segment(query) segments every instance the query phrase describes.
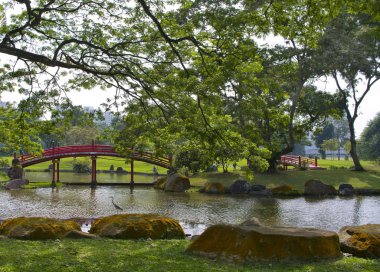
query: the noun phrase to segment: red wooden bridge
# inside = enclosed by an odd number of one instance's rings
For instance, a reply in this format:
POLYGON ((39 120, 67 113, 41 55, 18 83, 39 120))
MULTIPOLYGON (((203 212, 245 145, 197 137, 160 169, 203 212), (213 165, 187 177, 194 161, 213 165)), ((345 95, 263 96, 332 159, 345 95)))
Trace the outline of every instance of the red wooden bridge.
POLYGON ((300 168, 311 169, 311 170, 324 169, 318 166, 317 158, 313 159, 308 158, 295 155, 283 155, 282 157, 281 155, 280 163, 287 169, 288 166, 291 166, 300 168))
POLYGON ((142 161, 169 169, 171 168, 172 161, 170 157, 161 157, 149 152, 138 152, 131 148, 126 155, 121 154, 115 151, 114 147, 109 145, 98 145, 94 144, 86 145, 67 146, 55 147, 44 150, 40 156, 30 154, 18 156, 18 158, 22 167, 26 167, 43 162, 52 161, 53 166, 52 171, 52 182, 55 186, 55 181, 59 181, 59 164, 61 158, 74 157, 81 157, 90 156, 92 161, 92 174, 91 183, 94 187, 96 184, 96 158, 99 156, 104 156, 130 158, 131 160, 131 184, 133 187, 134 181, 134 161, 142 161))

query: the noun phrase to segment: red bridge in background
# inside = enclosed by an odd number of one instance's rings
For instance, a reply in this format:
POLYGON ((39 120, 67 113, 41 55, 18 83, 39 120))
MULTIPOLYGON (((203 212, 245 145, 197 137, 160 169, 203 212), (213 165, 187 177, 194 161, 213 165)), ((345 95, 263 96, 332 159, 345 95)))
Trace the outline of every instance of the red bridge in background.
POLYGON ((282 164, 287 169, 288 165, 289 166, 308 169, 315 170, 325 169, 318 166, 317 158, 313 159, 308 158, 295 155, 283 155, 280 160, 280 164, 282 164))
POLYGON ((127 158, 131 158, 131 186, 134 186, 134 161, 142 161, 169 169, 170 169, 172 164, 171 157, 161 157, 149 152, 140 152, 136 151, 131 148, 126 156, 115 151, 113 146, 107 145, 98 145, 94 144, 88 145, 67 146, 55 147, 44 150, 40 156, 28 154, 19 156, 18 158, 22 167, 26 167, 43 162, 52 161, 53 166, 52 171, 52 184, 55 185, 55 181, 59 181, 59 164, 61 158, 74 157, 91 157, 92 163, 92 172, 91 185, 96 187, 96 158, 99 156, 105 156, 127 158))

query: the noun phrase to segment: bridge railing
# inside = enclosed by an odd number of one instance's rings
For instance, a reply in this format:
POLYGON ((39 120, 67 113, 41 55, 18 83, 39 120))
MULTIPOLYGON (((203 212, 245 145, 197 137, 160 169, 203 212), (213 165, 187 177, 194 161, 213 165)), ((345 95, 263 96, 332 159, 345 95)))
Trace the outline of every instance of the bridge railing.
POLYGON ((288 165, 302 167, 316 167, 318 166, 317 161, 316 159, 310 159, 310 158, 293 155, 284 155, 282 156, 281 157, 281 163, 284 165, 288 165))
MULTIPOLYGON (((40 156, 28 154, 26 155, 21 155, 19 158, 21 163, 23 163, 40 160, 42 158, 50 158, 59 157, 63 155, 70 155, 74 157, 81 154, 92 154, 96 155, 103 154, 101 155, 120 156, 122 155, 115 151, 113 146, 107 145, 75 145, 73 146, 66 146, 56 147, 44 150, 44 151, 40 156)), ((158 163, 162 165, 169 166, 171 165, 171 158, 161 157, 157 156, 153 153, 149 152, 143 152, 137 151, 130 149, 131 153, 125 156, 134 159, 140 160, 142 159, 148 162, 153 162, 158 163)))

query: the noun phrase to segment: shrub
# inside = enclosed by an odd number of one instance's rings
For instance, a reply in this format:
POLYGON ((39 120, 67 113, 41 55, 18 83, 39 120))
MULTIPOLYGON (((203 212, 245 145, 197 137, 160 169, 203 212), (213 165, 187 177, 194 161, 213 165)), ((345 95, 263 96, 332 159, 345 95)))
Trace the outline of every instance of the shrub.
POLYGON ((75 173, 87 173, 91 171, 91 169, 90 164, 88 160, 85 161, 73 159, 72 164, 73 168, 72 168, 75 173))

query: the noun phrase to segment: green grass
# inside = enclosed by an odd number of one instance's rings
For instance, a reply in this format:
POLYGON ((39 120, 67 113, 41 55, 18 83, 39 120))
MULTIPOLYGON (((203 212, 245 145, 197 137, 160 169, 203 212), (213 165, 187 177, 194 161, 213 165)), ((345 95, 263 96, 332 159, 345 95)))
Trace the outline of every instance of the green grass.
POLYGON ((268 263, 235 264, 217 260, 212 260, 186 253, 185 250, 191 241, 183 240, 133 241, 104 239, 92 240, 74 240, 36 241, 24 241, 4 239, 0 241, 0 272, 17 271, 90 271, 110 271, 114 272, 123 271, 208 271, 269 271, 273 272, 288 271, 311 271, 315 272, 336 271, 380 271, 380 260, 371 260, 348 257, 337 260, 305 263, 268 263))

